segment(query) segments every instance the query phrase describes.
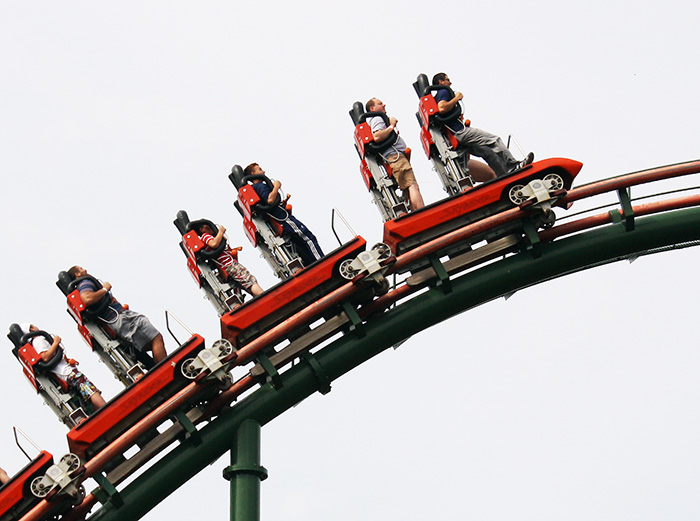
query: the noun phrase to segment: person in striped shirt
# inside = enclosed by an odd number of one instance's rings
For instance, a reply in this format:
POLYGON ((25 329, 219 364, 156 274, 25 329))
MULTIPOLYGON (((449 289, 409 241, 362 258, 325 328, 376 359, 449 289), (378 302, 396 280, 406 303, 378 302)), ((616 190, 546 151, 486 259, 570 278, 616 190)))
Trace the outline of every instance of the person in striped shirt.
MULTIPOLYGON (((221 253, 215 260, 216 264, 221 270, 225 271, 230 278, 241 286, 246 291, 253 296, 260 295, 264 291, 258 283, 256 278, 241 264, 237 261, 237 255, 241 248, 232 249, 230 246, 226 245, 221 253)), ((196 231, 207 248, 211 250, 218 248, 225 239, 224 235, 226 230, 221 224, 215 232, 208 224, 203 223, 196 228, 196 231)))

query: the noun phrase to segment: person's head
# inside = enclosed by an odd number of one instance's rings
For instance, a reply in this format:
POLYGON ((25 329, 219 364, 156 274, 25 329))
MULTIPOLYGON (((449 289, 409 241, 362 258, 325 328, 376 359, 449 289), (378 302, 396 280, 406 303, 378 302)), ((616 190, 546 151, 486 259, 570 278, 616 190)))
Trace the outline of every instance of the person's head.
POLYGON ((449 78, 446 73, 442 72, 441 72, 434 75, 432 82, 433 85, 441 85, 450 86, 451 82, 449 78))
POLYGON ((201 236, 201 235, 205 234, 214 235, 214 231, 212 227, 205 223, 203 223, 198 226, 196 230, 197 234, 201 236))
POLYGON ((382 101, 377 98, 372 98, 368 100, 365 106, 367 112, 386 112, 386 106, 382 101))
POLYGON ((28 323, 21 323, 23 324, 19 324, 20 328, 21 331, 23 335, 27 334, 31 332, 38 331, 38 329, 34 324, 28 323))
POLYGON ((88 273, 83 267, 76 265, 72 267, 67 271, 67 272, 70 277, 74 280, 80 277, 86 276, 88 273))
POLYGON ((244 169, 244 173, 246 176, 249 175, 265 175, 265 171, 260 167, 258 163, 251 163, 244 169))

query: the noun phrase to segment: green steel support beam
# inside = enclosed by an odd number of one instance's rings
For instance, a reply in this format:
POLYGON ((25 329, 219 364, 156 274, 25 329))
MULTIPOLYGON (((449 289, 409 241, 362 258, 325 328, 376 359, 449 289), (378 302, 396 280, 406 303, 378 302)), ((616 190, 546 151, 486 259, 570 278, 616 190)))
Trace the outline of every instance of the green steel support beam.
MULTIPOLYGON (((700 240, 700 209, 692 208, 635 219, 635 230, 627 232, 622 226, 610 225, 550 243, 541 243, 541 255, 538 259, 526 252, 482 267, 463 276, 451 278, 452 290, 449 294, 434 288, 366 322, 364 338, 347 334, 313 355, 326 378, 331 382, 396 343, 450 317, 499 297, 554 278, 632 256, 645 254, 651 250, 700 240)), ((200 430, 201 443, 197 445, 186 440, 120 491, 121 507, 109 502, 90 517, 88 521, 134 521, 140 518, 184 483, 229 450, 231 437, 247 419, 263 425, 320 389, 318 370, 302 363, 294 366, 280 375, 284 385, 276 390, 268 383, 223 413, 200 430)))
POLYGON ((260 424, 252 420, 244 420, 237 431, 235 441, 231 449, 231 465, 224 470, 223 477, 230 481, 231 506, 230 521, 260 521, 260 482, 266 479, 268 475, 266 469, 260 465, 260 434, 261 428, 260 424))

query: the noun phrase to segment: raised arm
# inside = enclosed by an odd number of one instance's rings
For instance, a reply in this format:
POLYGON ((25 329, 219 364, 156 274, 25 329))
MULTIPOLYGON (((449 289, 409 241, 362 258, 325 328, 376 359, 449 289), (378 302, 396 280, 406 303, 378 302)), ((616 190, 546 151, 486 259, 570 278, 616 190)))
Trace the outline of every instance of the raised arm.
POLYGON ((220 225, 218 228, 217 234, 207 241, 207 246, 213 249, 217 248, 221 243, 223 239, 226 230, 224 226, 220 225))
POLYGON ((389 119, 390 125, 384 129, 378 130, 373 132, 373 137, 376 142, 380 142, 390 137, 395 128, 398 121, 396 118, 390 117, 389 119))
POLYGON ((460 92, 456 92, 454 97, 448 101, 442 100, 438 102, 438 113, 443 114, 450 112, 463 98, 463 94, 460 92))
POLYGON ((274 204, 277 198, 281 186, 281 182, 279 180, 275 180, 273 184, 273 188, 268 196, 267 203, 268 204, 274 204))
POLYGON ((40 358, 41 356, 42 361, 47 362, 53 357, 60 344, 61 338, 57 335, 53 337, 53 341, 50 348, 40 353, 40 358))
POLYGON ((84 290, 80 291, 81 298, 87 307, 98 302, 108 294, 112 287, 110 283, 106 282, 103 285, 103 287, 95 291, 88 290, 84 290))

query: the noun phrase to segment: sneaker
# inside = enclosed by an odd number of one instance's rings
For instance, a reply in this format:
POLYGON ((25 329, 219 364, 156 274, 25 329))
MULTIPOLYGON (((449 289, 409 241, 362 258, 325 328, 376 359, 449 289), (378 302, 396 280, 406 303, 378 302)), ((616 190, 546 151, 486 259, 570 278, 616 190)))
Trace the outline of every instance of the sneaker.
POLYGON ((531 164, 534 160, 534 153, 530 152, 523 160, 515 164, 508 172, 508 174, 514 173, 522 169, 531 164))

